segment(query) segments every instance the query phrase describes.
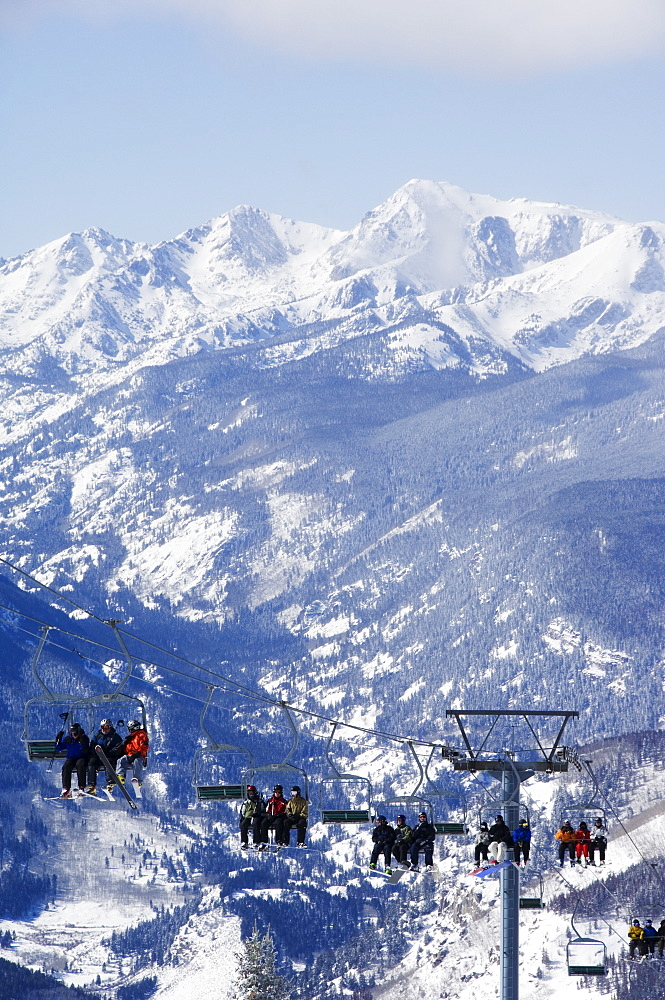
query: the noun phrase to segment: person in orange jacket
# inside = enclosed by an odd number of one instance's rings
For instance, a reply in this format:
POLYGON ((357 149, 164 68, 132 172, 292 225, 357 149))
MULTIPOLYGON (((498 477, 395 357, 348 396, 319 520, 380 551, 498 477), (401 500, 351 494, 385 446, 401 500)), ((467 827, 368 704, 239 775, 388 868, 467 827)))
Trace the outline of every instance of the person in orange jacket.
POLYGON ((555 833, 555 837, 559 842, 559 856, 560 866, 564 867, 564 860, 566 852, 569 854, 571 865, 575 866, 576 833, 569 821, 565 821, 559 830, 555 833))
POLYGON ((140 721, 133 720, 128 723, 128 735, 123 742, 121 749, 123 755, 117 760, 116 772, 120 781, 124 784, 126 779, 127 772, 131 770, 133 775, 132 780, 138 782, 139 787, 142 783, 144 774, 147 767, 147 755, 149 747, 149 741, 146 731, 142 727, 140 721))
POLYGON ((589 865, 590 832, 586 823, 581 821, 575 835, 576 837, 576 852, 577 864, 582 864, 582 856, 585 860, 585 865, 589 865))

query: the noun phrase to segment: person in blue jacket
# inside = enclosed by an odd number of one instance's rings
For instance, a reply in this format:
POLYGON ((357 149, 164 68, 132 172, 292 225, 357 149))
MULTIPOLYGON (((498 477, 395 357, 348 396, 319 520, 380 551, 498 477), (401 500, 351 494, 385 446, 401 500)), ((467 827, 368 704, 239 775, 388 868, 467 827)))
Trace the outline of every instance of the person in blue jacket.
POLYGON ((66 798, 71 797, 71 785, 73 769, 77 774, 79 791, 83 794, 85 789, 87 763, 90 755, 90 746, 89 739, 81 726, 77 723, 73 723, 69 728, 69 735, 65 736, 64 731, 58 733, 56 739, 56 751, 66 750, 66 757, 62 769, 62 788, 61 797, 66 798))
POLYGON ((643 931, 643 954, 648 958, 654 956, 655 948, 658 936, 658 931, 653 927, 652 920, 647 919, 643 931))
POLYGON ((512 835, 514 843, 514 857, 518 867, 521 862, 521 856, 523 856, 525 868, 529 859, 531 839, 531 831, 527 820, 522 820, 512 835))

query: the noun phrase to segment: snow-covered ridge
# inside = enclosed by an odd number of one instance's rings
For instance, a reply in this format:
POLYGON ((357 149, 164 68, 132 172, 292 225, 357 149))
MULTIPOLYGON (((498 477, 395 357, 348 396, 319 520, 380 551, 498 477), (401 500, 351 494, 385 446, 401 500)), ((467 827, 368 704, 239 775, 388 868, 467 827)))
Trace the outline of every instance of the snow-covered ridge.
MULTIPOLYGON (((7 368, 49 381, 117 368, 139 357, 151 365, 208 348, 228 348, 277 335, 310 336, 311 325, 324 322, 344 337, 400 327, 400 351, 388 352, 387 373, 406 362, 435 367, 466 367, 480 376, 503 371, 495 358, 505 354, 537 370, 587 354, 635 346, 658 330, 665 305, 663 225, 632 225, 601 213, 520 199, 504 201, 441 182, 411 180, 347 232, 294 221, 244 205, 156 247, 117 239, 96 228, 69 235, 7 262, 0 269, 0 346, 7 368)), ((277 362, 289 362, 288 351, 277 362)))

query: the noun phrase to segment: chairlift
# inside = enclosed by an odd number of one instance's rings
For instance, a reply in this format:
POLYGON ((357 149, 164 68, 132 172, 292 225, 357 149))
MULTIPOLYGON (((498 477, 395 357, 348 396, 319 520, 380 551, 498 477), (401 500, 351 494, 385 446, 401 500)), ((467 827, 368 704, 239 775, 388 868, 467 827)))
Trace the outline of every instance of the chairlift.
POLYGON ((326 745, 325 755, 335 776, 331 778, 324 778, 320 785, 321 812, 323 824, 357 824, 370 822, 371 818, 372 787, 369 779, 359 775, 339 772, 330 755, 330 748, 339 724, 334 721, 331 733, 326 745), (331 786, 338 788, 343 785, 347 786, 353 783, 362 785, 363 799, 367 807, 353 809, 349 808, 341 809, 325 808, 323 804, 328 797, 325 789, 331 786))
POLYGON ((449 787, 439 788, 432 779, 429 773, 429 768, 437 748, 433 746, 424 767, 424 777, 428 796, 452 801, 451 810, 461 814, 460 819, 435 822, 434 824, 437 835, 466 835, 469 831, 467 823, 467 807, 466 798, 461 790, 449 787))
POLYGON ((221 784, 203 783, 201 776, 202 771, 207 774, 220 766, 220 762, 230 755, 236 755, 243 754, 247 756, 249 765, 253 766, 253 756, 250 750, 244 747, 226 744, 220 744, 215 741, 206 727, 206 716, 212 700, 216 687, 212 684, 208 689, 208 696, 201 713, 200 726, 203 733, 208 741, 207 745, 197 750, 194 755, 192 784, 196 787, 197 800, 202 802, 215 801, 235 801, 242 800, 246 793, 244 784, 221 784))
POLYGON ((539 872, 535 873, 520 872, 520 887, 523 881, 527 883, 526 887, 526 891, 530 891, 530 895, 524 895, 520 894, 519 903, 519 909, 544 909, 543 897, 544 893, 543 877, 539 872), (534 890, 537 885, 537 891, 534 890))
POLYGON ((243 789, 246 789, 248 785, 256 783, 256 774, 261 773, 277 773, 281 772, 290 774, 302 786, 304 799, 309 800, 309 780, 305 770, 290 763, 291 758, 297 749, 299 741, 298 731, 286 704, 283 700, 279 704, 286 717, 293 736, 293 744, 281 762, 260 765, 254 764, 253 759, 243 773, 243 789))
MULTIPOLYGON (((584 761, 587 765, 587 770, 590 775, 593 782, 593 787, 589 800, 574 803, 568 807, 567 813, 574 815, 585 814, 585 817, 601 818, 605 827, 607 828, 607 813, 605 808, 597 801, 592 801, 596 798, 600 798, 601 794, 597 778, 588 765, 589 762, 584 761)), ((563 815, 562 822, 569 817, 563 815)))
MULTIPOLYGON (((117 709, 117 713, 128 719, 135 717, 140 721, 141 726, 145 731, 147 722, 144 704, 138 697, 125 694, 123 690, 133 671, 133 661, 118 628, 120 621, 111 619, 104 622, 112 629, 127 663, 127 668, 114 691, 77 699, 70 704, 70 715, 74 721, 86 723, 83 727, 87 734, 92 736, 101 716, 110 714, 113 709, 117 709)), ((124 725, 124 721, 120 719, 116 725, 124 725)))
POLYGON ((60 721, 56 724, 59 730, 65 728, 70 714, 72 694, 53 693, 38 671, 39 661, 52 626, 43 626, 40 630, 42 634, 32 660, 32 675, 45 693, 27 701, 24 707, 24 729, 21 739, 25 743, 28 761, 39 761, 48 760, 52 764, 55 759, 62 759, 67 755, 65 750, 56 751, 56 736, 46 736, 43 730, 45 725, 45 717, 52 718, 55 711, 60 721), (66 710, 57 712, 58 708, 66 710))
MULTIPOLYGON (((428 792, 427 796, 419 792, 426 781, 425 771, 411 741, 405 741, 416 763, 419 774, 415 785, 409 794, 388 798, 384 801, 387 806, 410 808, 417 804, 417 813, 424 813, 428 818, 429 822, 434 823, 434 809, 428 792)), ((437 789, 433 788, 434 794, 437 794, 437 789)))
POLYGON ((566 956, 567 960, 568 974, 573 975, 598 976, 607 974, 606 946, 602 941, 580 935, 574 923, 574 917, 580 902, 578 897, 571 918, 571 926, 576 936, 568 943, 566 956))

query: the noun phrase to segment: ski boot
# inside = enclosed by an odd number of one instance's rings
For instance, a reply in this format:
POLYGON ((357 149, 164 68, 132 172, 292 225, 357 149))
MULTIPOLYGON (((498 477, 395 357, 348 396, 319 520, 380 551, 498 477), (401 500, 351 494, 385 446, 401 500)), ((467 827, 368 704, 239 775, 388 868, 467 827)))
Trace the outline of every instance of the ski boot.
POLYGON ((370 870, 376 870, 377 868, 377 864, 372 862, 370 862, 369 866, 370 870))
POLYGON ((390 876, 393 874, 393 870, 389 867, 386 867, 385 870, 385 874, 390 876))
POLYGON ((60 796, 62 798, 71 798, 72 794, 71 789, 63 789, 60 796))
POLYGON ((89 785, 86 791, 88 795, 96 796, 97 792, 97 789, 95 785, 89 785))

